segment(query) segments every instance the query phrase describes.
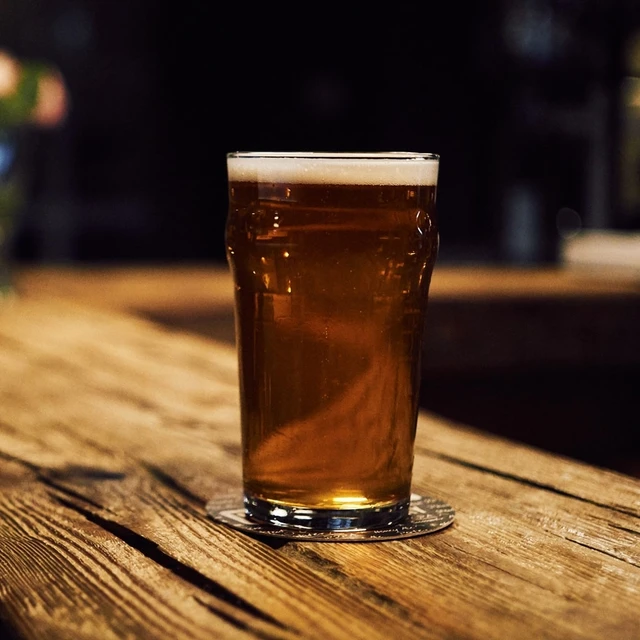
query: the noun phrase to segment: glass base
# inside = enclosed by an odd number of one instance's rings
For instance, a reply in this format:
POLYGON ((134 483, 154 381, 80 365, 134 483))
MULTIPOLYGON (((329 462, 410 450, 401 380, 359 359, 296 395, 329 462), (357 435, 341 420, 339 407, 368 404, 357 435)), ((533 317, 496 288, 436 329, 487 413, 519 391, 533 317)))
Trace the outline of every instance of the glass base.
POLYGON ((289 528, 313 531, 362 531, 390 526, 399 522, 407 517, 409 510, 409 499, 383 507, 351 509, 312 509, 296 506, 283 505, 256 498, 248 494, 244 494, 244 504, 246 517, 255 522, 289 528))

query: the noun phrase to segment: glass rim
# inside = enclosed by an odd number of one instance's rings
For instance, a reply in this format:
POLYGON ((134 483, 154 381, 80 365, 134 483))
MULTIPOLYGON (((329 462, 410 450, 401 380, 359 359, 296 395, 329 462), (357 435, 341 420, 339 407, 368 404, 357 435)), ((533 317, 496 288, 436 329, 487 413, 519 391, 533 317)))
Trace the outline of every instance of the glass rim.
POLYGON ((440 161, 440 155, 433 153, 402 151, 347 152, 296 151, 236 151, 225 154, 227 158, 274 159, 281 158, 281 159, 346 160, 387 160, 440 161))

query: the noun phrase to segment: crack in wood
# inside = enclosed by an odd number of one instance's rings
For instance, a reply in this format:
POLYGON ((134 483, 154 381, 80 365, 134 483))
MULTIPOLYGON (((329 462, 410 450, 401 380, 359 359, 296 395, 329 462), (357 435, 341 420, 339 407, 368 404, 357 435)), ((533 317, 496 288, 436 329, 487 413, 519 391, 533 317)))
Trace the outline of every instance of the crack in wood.
POLYGON ((87 480, 91 481, 96 480, 122 480, 126 478, 126 473, 119 471, 113 471, 96 467, 91 467, 79 465, 69 465, 63 468, 50 469, 48 472, 48 477, 53 480, 55 479, 87 480))
POLYGON ((514 474, 467 461, 455 457, 421 448, 420 453, 426 456, 437 458, 471 469, 491 474, 506 479, 511 480, 530 487, 547 491, 562 496, 574 499, 584 503, 603 508, 636 518, 640 517, 633 511, 619 507, 586 498, 563 490, 548 484, 522 477, 514 474))
MULTIPOLYGON (((278 640, 282 637, 279 635, 273 635, 251 627, 243 621, 237 620, 225 612, 214 606, 210 603, 204 601, 197 597, 193 599, 200 605, 215 615, 220 617, 230 624, 242 631, 250 631, 254 637, 264 640, 278 640)), ((300 634, 294 630, 290 630, 293 635, 297 636, 300 634)), ((277 625, 284 629, 286 628, 281 625, 277 625)))
MULTIPOLYGON (((513 571, 497 562, 492 561, 487 557, 473 552, 465 546, 453 544, 450 539, 447 543, 449 547, 464 556, 472 558, 477 562, 481 564, 489 567, 534 587, 554 594, 558 594, 556 590, 537 581, 533 580, 519 572, 513 571)), ((564 536, 558 536, 564 539, 564 536)))
MULTIPOLYGON (((169 474, 157 467, 143 461, 139 463, 145 468, 156 481, 173 491, 194 502, 200 507, 204 507, 207 501, 201 498, 193 493, 169 474)), ((278 538, 244 532, 245 534, 263 544, 268 545, 272 550, 277 550, 288 544, 289 540, 282 538, 278 538)), ((202 515, 199 511, 196 515, 202 515)), ((188 508, 184 505, 183 508, 188 508)))
POLYGON ((63 480, 69 477, 74 478, 80 476, 84 478, 94 478, 99 480, 108 479, 124 478, 124 474, 113 472, 106 470, 90 467, 70 467, 68 473, 66 469, 53 469, 45 468, 13 455, 0 450, 0 457, 23 466, 31 471, 35 474, 35 480, 57 491, 77 500, 79 500, 97 509, 113 513, 110 509, 72 489, 65 486, 56 480, 58 479, 63 480))
POLYGON ((194 597, 194 600, 200 605, 215 615, 221 618, 233 626, 243 631, 246 631, 250 629, 249 625, 242 621, 237 620, 237 619, 209 603, 204 602, 204 601, 197 597, 194 597))
POLYGON ((74 511, 114 536, 152 561, 166 569, 174 575, 200 590, 258 619, 286 630, 288 629, 279 621, 197 570, 169 555, 159 548, 158 544, 142 535, 123 525, 100 516, 74 503, 57 496, 52 496, 59 504, 74 511))
POLYGON ((370 599, 376 602, 379 606, 396 611, 402 616, 409 618, 412 614, 405 607, 392 598, 380 592, 372 586, 362 581, 347 574, 341 566, 333 561, 308 548, 298 548, 298 555, 301 559, 321 573, 329 577, 331 580, 348 586, 350 591, 355 586, 355 590, 362 594, 364 600, 370 599))
POLYGON ((204 506, 206 501, 192 492, 182 484, 177 481, 173 477, 154 465, 142 461, 141 464, 150 474, 157 481, 166 487, 200 506, 204 506))
POLYGON ((614 523, 608 523, 609 526, 616 529, 635 535, 640 536, 640 531, 622 526, 614 523))
POLYGON ((601 553, 616 560, 626 562, 632 566, 636 567, 640 567, 640 564, 633 562, 629 559, 619 556, 607 551, 590 545, 579 541, 575 539, 564 536, 561 536, 566 540, 584 548, 601 553))
POLYGON ((40 472, 41 468, 37 465, 13 455, 0 450, 0 458, 19 464, 23 466, 36 474, 40 472))
MULTIPOLYGON (((43 474, 37 473, 37 480, 49 487, 72 498, 79 500, 91 506, 96 509, 112 513, 114 512, 103 505, 77 492, 62 485, 43 474)), ((57 499, 57 496, 50 494, 52 498, 57 499)))

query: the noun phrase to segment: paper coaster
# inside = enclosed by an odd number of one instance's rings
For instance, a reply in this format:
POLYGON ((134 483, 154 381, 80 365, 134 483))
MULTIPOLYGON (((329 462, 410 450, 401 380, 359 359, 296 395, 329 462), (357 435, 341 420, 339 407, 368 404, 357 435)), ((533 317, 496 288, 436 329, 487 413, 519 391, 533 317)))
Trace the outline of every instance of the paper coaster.
POLYGON ((358 531, 312 531, 288 528, 252 522, 246 518, 241 496, 233 495, 210 500, 206 506, 207 514, 216 521, 250 534, 304 541, 351 542, 393 540, 413 537, 432 533, 448 526, 454 521, 455 511, 450 505, 438 499, 412 494, 408 515, 403 521, 387 527, 358 531))

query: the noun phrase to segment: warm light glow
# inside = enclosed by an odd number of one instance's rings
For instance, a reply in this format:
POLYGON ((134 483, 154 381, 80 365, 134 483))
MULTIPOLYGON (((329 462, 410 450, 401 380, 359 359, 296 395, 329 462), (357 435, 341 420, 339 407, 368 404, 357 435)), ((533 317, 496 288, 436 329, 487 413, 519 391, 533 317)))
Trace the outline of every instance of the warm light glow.
POLYGON ((53 127, 60 123, 66 116, 68 108, 67 99, 67 92, 61 75, 55 71, 42 76, 38 86, 38 96, 36 106, 33 113, 33 120, 39 125, 45 127, 53 127))
MULTIPOLYGON (((66 117, 69 107, 69 98, 64 79, 58 70, 50 66, 41 71, 37 77, 37 87, 36 102, 33 107, 29 104, 24 106, 20 115, 23 121, 33 123, 40 127, 51 128, 61 124, 66 117)), ((6 51, 0 50, 0 99, 13 98, 20 92, 24 92, 21 83, 21 79, 29 63, 22 61, 6 51)))
POLYGON ((0 97, 8 96, 16 91, 20 77, 20 68, 16 60, 6 52, 0 51, 0 97))
POLYGON ((361 504, 366 502, 366 498, 362 496, 345 496, 341 497, 335 497, 332 502, 343 504, 361 504))

